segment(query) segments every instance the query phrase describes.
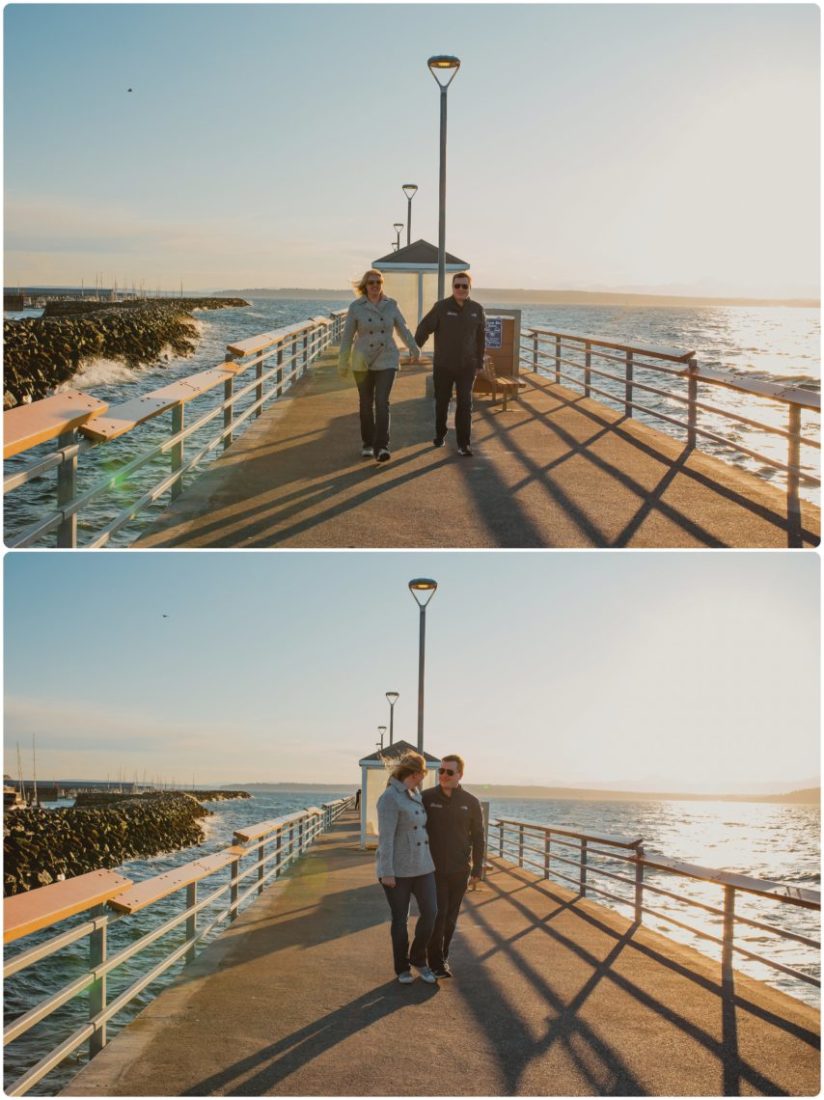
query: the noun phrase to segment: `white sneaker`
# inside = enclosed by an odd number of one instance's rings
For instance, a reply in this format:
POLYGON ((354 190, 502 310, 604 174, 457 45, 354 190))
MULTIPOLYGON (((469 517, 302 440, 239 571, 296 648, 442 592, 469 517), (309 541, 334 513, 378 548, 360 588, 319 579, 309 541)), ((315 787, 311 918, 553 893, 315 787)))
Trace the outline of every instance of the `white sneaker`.
POLYGON ((389 461, 391 456, 390 451, 386 448, 382 448, 378 453, 376 457, 378 462, 385 462, 389 461))
POLYGON ((360 453, 362 457, 367 457, 371 458, 374 457, 374 452, 372 447, 365 445, 362 448, 360 453))
POLYGON ((414 978, 411 971, 406 971, 398 974, 398 981, 403 984, 410 984, 414 982, 414 978))
POLYGON ((437 979, 434 973, 428 966, 418 967, 416 965, 415 969, 422 980, 428 983, 436 983, 437 979))

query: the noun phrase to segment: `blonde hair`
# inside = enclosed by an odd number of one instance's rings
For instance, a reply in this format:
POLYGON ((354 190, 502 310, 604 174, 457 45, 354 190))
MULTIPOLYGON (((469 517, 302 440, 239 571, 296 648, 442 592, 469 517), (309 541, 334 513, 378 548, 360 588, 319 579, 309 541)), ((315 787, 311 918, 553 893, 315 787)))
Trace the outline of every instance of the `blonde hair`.
POLYGON ((383 273, 376 269, 368 269, 361 278, 360 281, 354 284, 354 288, 359 296, 365 296, 367 292, 366 285, 368 277, 373 276, 379 276, 383 283, 383 273))
MULTIPOLYGON (((426 771, 426 762, 424 756, 418 753, 410 751, 404 754, 390 772, 390 778, 395 778, 401 782, 413 774, 426 771)), ((387 787, 390 781, 387 780, 387 787)))

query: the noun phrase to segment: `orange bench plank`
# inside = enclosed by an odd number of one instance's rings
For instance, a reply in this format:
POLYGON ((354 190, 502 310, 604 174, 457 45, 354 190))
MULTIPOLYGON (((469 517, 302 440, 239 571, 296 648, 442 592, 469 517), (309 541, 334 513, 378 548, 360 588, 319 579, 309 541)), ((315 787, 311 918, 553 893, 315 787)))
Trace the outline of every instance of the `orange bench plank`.
POLYGON ((81 391, 68 390, 41 400, 15 407, 5 412, 3 417, 4 459, 13 456, 80 426, 91 419, 99 416, 109 408, 107 403, 81 391))
POLYGON ((312 321, 287 326, 274 330, 227 345, 227 350, 233 355, 243 357, 257 353, 270 347, 280 340, 300 333, 314 326, 312 321))
POLYGON ((4 925, 4 942, 10 942, 62 920, 77 913, 103 903, 119 892, 132 885, 133 881, 113 871, 98 870, 6 898, 3 905, 4 925))
POLYGON ((192 883, 200 880, 241 858, 245 853, 244 849, 234 846, 219 852, 191 861, 167 872, 142 881, 108 899, 109 906, 117 911, 132 914, 192 883))

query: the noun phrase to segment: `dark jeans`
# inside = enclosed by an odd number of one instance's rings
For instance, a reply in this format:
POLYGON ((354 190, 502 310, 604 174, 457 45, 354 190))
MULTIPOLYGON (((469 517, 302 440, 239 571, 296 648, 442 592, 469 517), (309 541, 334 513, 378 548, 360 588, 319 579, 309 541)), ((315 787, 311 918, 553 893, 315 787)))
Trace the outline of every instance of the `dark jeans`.
POLYGON ((419 967, 427 965, 427 944, 433 932, 437 910, 437 902, 434 873, 420 876, 396 878, 396 887, 383 887, 391 910, 391 935, 395 972, 399 974, 409 970, 410 964, 419 967), (407 922, 412 894, 416 899, 420 915, 416 924, 414 937, 410 951, 407 922))
POLYGON ((435 399, 435 435, 439 438, 445 437, 447 430, 447 418, 448 408, 454 386, 456 393, 455 427, 458 447, 470 447, 471 432, 472 394, 476 371, 472 367, 455 370, 447 366, 437 365, 433 371, 433 384, 435 399))
POLYGON ((451 939, 454 933, 461 904, 468 885, 469 874, 468 870, 445 874, 435 873, 435 879, 437 898, 437 915, 428 948, 429 965, 435 970, 447 961, 451 939))
POLYGON ((353 371, 359 395, 359 409, 362 441, 364 446, 372 447, 375 453, 389 446, 390 406, 389 397, 397 371, 393 369, 353 371))

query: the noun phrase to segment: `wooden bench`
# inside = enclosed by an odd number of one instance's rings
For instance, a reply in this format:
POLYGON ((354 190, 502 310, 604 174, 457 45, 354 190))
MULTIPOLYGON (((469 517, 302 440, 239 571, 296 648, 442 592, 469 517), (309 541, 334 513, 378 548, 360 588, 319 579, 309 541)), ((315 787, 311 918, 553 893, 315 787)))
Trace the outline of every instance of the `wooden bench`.
POLYGON ((502 397, 502 409, 506 411, 509 398, 518 396, 520 390, 526 387, 524 383, 515 378, 498 374, 491 357, 486 356, 485 361, 485 371, 477 373, 472 392, 482 394, 487 393, 492 395, 492 402, 497 401, 497 393, 500 392, 502 397), (492 374, 492 379, 488 375, 487 371, 492 374))
POLYGON ((164 873, 138 883, 108 899, 109 906, 117 912, 132 914, 188 885, 192 884, 241 859, 246 854, 243 848, 233 846, 214 854, 189 862, 164 873))
POLYGON ((81 426, 108 410, 108 404, 80 391, 68 390, 61 393, 27 404, 20 405, 5 412, 3 417, 4 455, 6 459, 81 426))
POLYGON ((131 880, 111 870, 97 870, 4 899, 4 942, 8 943, 110 900, 113 896, 133 885, 131 880))

